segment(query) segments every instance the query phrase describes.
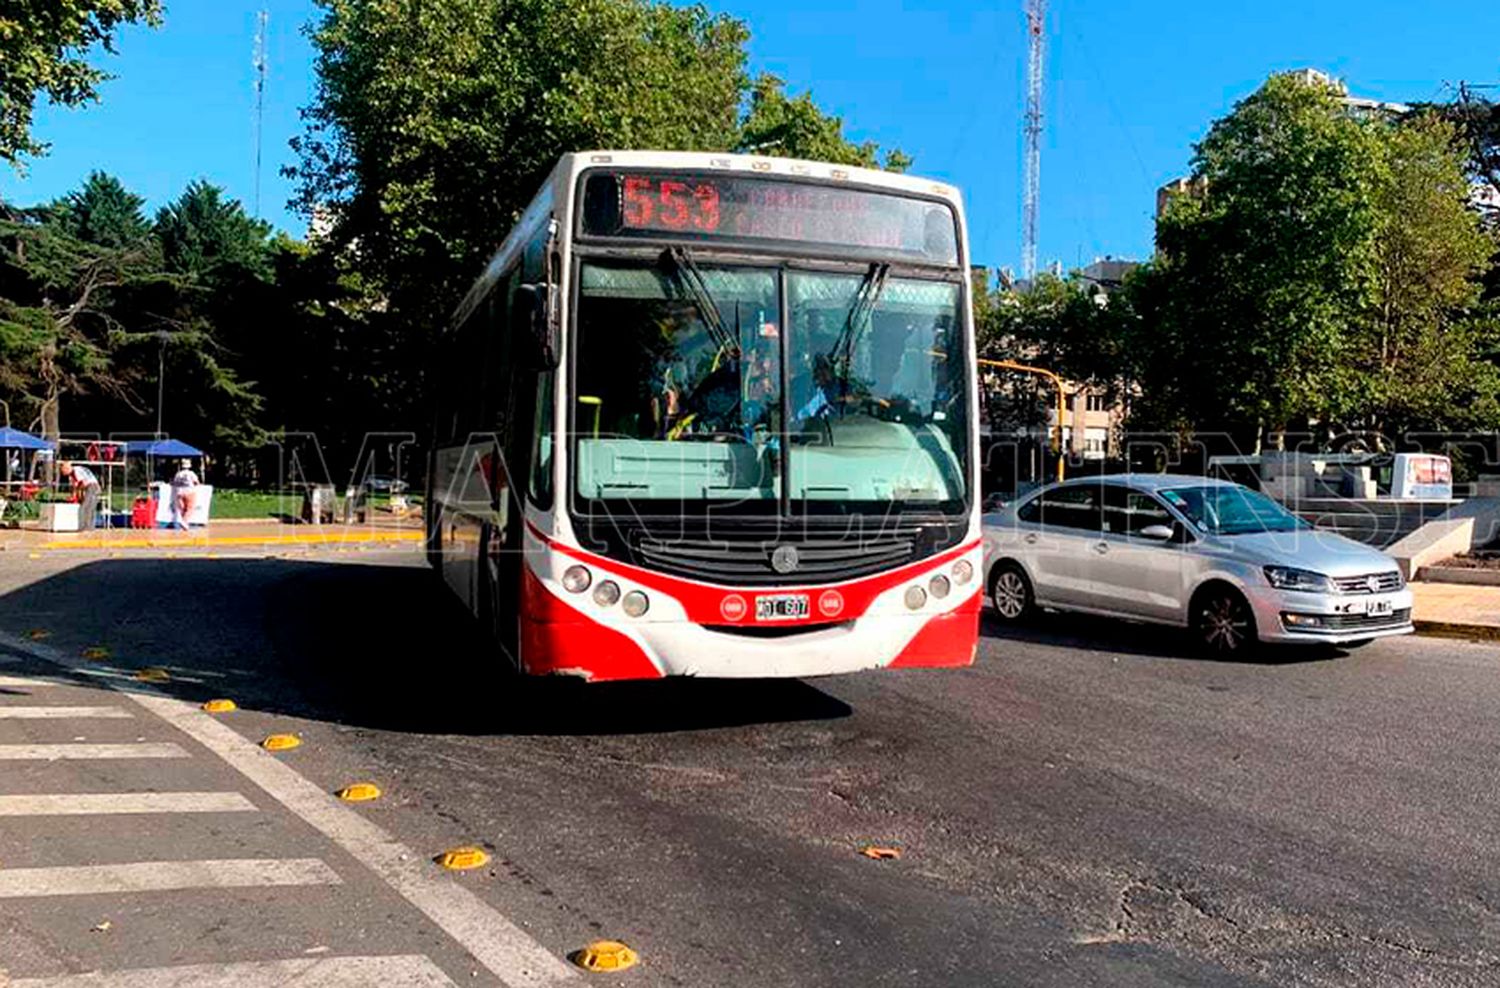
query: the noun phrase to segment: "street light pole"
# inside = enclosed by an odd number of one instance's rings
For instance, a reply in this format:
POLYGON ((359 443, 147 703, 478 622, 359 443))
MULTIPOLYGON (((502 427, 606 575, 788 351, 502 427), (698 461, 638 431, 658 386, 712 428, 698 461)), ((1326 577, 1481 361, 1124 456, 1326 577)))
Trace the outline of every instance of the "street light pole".
POLYGON ((158 391, 158 399, 156 405, 156 417, 155 438, 160 439, 162 435, 163 417, 164 381, 165 349, 169 334, 164 330, 157 333, 159 344, 158 391))

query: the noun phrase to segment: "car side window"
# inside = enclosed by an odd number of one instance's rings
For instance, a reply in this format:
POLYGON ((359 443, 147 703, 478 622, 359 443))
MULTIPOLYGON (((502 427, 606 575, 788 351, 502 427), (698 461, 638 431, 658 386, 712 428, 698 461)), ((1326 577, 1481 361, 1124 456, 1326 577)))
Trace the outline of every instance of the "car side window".
POLYGON ((1020 507, 1016 512, 1018 520, 1028 523, 1039 523, 1041 519, 1041 508, 1042 498, 1038 496, 1032 498, 1020 507))
POLYGON ((1104 506, 1104 530, 1109 534, 1138 536, 1142 529, 1154 525, 1174 527, 1175 520, 1166 507, 1153 496, 1145 492, 1118 486, 1110 486, 1105 489, 1104 506))
POLYGON ((1041 522, 1050 527, 1098 532, 1101 528, 1101 487, 1084 485, 1059 488, 1046 492, 1039 498, 1041 522))

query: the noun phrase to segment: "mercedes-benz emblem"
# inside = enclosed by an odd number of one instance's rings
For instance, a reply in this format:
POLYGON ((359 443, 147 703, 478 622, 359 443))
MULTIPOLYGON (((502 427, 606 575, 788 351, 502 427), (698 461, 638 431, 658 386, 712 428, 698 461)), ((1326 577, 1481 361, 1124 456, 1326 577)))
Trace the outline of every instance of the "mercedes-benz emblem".
POLYGON ((779 574, 788 574, 793 572, 798 568, 800 561, 799 553, 795 547, 790 545, 778 545, 772 552, 770 558, 771 567, 779 574))
POLYGON ((1380 585, 1379 577, 1375 575, 1369 575, 1366 580, 1366 586, 1370 593, 1375 593, 1379 591, 1380 585))

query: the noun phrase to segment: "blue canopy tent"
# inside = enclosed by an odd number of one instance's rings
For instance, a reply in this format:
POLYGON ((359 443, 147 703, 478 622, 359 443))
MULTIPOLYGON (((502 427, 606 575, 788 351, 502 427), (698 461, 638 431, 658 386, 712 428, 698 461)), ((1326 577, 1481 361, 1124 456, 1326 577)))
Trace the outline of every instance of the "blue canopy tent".
POLYGON ((53 445, 38 437, 6 426, 0 428, 0 449, 17 449, 31 451, 50 450, 53 445))
POLYGON ((202 451, 190 445, 175 439, 160 439, 154 440, 131 441, 126 444, 127 455, 145 455, 149 457, 202 457, 202 451))

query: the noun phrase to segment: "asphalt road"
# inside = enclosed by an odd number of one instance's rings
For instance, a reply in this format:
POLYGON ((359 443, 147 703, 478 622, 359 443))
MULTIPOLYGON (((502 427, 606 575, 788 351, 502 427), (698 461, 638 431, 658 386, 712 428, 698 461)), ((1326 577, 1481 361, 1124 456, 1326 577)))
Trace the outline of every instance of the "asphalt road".
MULTIPOLYGON (((1276 653, 1248 664, 1199 661, 1173 635, 1111 623, 1053 618, 1018 636, 987 625, 977 666, 963 671, 876 673, 815 681, 697 682, 590 687, 571 682, 516 683, 491 674, 467 622, 410 556, 341 555, 298 559, 94 559, 59 553, 39 560, 0 559, 0 633, 46 628, 54 656, 102 644, 111 656, 89 667, 128 692, 134 668, 168 666, 175 680, 159 689, 193 701, 231 695, 243 709, 218 720, 249 742, 275 730, 301 733, 304 746, 276 758, 325 792, 365 778, 386 790, 381 800, 354 808, 412 850, 418 868, 428 855, 465 842, 492 849, 491 867, 452 878, 557 958, 601 935, 622 938, 642 954, 639 968, 588 980, 633 986, 1344 985, 1487 985, 1500 983, 1500 648, 1435 639, 1386 640, 1353 653, 1276 653), (899 860, 871 860, 856 853, 867 844, 900 848, 899 860)), ((359 954, 423 956, 456 984, 500 984, 454 939, 339 847, 145 708, 130 721, 0 720, 0 745, 78 741, 179 743, 190 757, 152 762, 0 762, 0 795, 150 790, 239 792, 255 813, 0 818, 0 893, 7 869, 78 863, 268 857, 323 862, 340 880, 289 886, 0 899, 0 962, 17 980, 84 971, 359 954)), ((0 675, 45 675, 48 667, 17 643, 0 648, 0 675)), ((54 682, 47 703, 116 703, 100 686, 54 682)), ((42 691, 0 687, 0 706, 41 703, 42 691)))

